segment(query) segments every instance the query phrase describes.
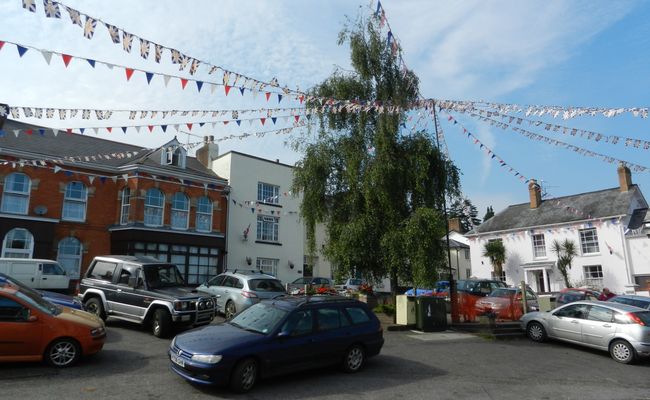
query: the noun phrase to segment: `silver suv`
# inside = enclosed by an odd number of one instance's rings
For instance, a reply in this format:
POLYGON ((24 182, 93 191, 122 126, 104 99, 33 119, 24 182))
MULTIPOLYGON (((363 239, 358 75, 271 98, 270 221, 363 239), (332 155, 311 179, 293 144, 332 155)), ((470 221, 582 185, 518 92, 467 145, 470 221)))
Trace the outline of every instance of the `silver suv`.
POLYGON ((271 299, 286 294, 286 292, 282 282, 273 276, 252 270, 237 270, 227 271, 211 279, 197 287, 197 291, 206 292, 215 295, 220 296, 218 302, 218 311, 224 313, 226 318, 230 318, 237 313, 257 303, 263 299, 271 299))

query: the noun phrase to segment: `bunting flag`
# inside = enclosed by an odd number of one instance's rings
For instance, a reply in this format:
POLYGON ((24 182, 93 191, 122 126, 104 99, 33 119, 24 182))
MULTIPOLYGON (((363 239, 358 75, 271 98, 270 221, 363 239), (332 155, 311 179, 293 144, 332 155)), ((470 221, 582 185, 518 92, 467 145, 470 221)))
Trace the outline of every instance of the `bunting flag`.
POLYGON ((4 41, 0 41, 0 51, 4 45, 5 42, 4 41))
POLYGON ((43 0, 44 6, 44 11, 47 18, 61 18, 61 15, 58 3, 52 0, 43 0))
POLYGON ((187 85, 188 81, 187 79, 182 78, 180 79, 181 83, 182 89, 185 89, 186 85, 187 85))
POLYGON ((133 39, 133 35, 124 31, 122 31, 122 37, 123 49, 128 53, 132 52, 131 51, 133 39))
POLYGON ((36 10, 36 6, 35 1, 37 0, 22 0, 22 2, 23 8, 31 12, 35 12, 36 10))
POLYGON ((65 8, 69 15, 70 19, 72 23, 81 27, 82 27, 81 14, 77 11, 66 6, 63 8, 65 8))
POLYGON ((155 62, 160 64, 162 55, 163 48, 161 45, 157 44, 155 44, 155 62))
POLYGON ((52 54, 53 53, 44 51, 44 52, 41 53, 43 56, 47 64, 50 65, 52 57, 52 54))
POLYGON ((146 80, 147 78, 147 83, 150 84, 152 79, 154 75, 153 73, 149 72, 145 72, 146 80))
POLYGON ((120 42, 120 37, 118 28, 112 25, 104 23, 106 24, 104 24, 108 31, 109 35, 111 39, 114 44, 119 44, 120 42))
POLYGON ((125 68, 126 77, 127 81, 131 81, 130 80, 134 72, 134 70, 130 68, 125 68))
POLYGON ((68 66, 72 58, 72 56, 65 54, 61 54, 65 67, 69 67, 68 66))
POLYGON ((18 52, 20 57, 21 57, 26 53, 28 49, 25 47, 19 46, 21 45, 16 45, 17 49, 18 52))
POLYGON ((197 80, 196 83, 198 92, 200 92, 203 85, 203 82, 197 80))
POLYGON ((149 55, 150 46, 150 42, 141 38, 139 38, 140 44, 140 54, 142 58, 147 59, 149 55))

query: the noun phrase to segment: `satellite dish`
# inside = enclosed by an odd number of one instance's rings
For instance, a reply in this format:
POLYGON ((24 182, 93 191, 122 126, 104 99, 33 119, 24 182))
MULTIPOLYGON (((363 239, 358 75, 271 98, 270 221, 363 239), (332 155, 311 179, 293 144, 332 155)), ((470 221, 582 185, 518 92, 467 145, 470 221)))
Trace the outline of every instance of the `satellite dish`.
POLYGON ((48 210, 46 206, 42 205, 38 205, 33 210, 35 214, 40 215, 44 215, 46 214, 48 210))

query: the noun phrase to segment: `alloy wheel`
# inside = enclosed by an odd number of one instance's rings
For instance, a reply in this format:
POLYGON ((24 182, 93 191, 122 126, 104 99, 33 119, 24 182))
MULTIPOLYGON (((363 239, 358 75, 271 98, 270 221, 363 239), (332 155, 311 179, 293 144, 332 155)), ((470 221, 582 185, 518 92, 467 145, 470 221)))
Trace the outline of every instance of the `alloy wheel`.
POLYGON ((62 367, 66 366, 70 364, 76 359, 77 355, 77 350, 76 346, 72 343, 68 341, 62 341, 57 343, 52 346, 49 352, 49 357, 52 363, 56 366, 62 367))
POLYGON ((363 351, 360 347, 356 346, 348 351, 346 362, 347 362, 347 366, 350 371, 354 371, 358 370, 361 366, 363 362, 364 354, 363 356, 363 351))
POLYGON ((246 391, 250 389, 254 385, 256 378, 257 373, 256 366, 255 362, 249 362, 245 367, 242 372, 241 379, 241 385, 242 389, 246 391))
POLYGON ((622 342, 617 342, 613 344, 611 351, 612 356, 619 362, 626 362, 630 359, 632 355, 630 347, 626 343, 622 342))

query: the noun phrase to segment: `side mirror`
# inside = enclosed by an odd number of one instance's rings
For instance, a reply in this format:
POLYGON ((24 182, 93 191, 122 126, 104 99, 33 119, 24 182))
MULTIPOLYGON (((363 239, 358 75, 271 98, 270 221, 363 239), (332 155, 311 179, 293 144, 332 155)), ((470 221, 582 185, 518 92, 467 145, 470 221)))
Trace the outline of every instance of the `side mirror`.
POLYGON ((286 338, 291 336, 290 332, 286 331, 282 331, 277 334, 278 339, 279 338, 286 338))

